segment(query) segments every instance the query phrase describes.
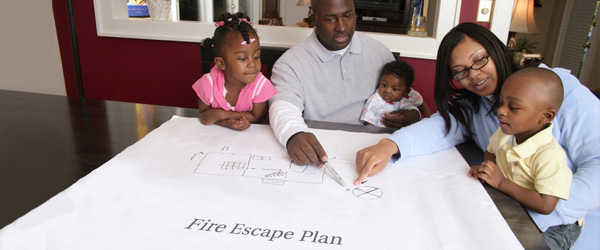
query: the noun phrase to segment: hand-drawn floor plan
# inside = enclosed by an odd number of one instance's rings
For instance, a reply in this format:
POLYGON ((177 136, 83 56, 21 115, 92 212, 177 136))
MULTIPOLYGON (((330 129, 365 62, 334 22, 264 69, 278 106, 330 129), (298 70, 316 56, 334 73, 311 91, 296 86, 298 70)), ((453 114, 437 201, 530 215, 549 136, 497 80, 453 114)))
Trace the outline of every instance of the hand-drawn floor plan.
MULTIPOLYGON (((287 182, 292 182, 312 184, 322 184, 326 174, 325 168, 320 168, 309 165, 297 165, 287 158, 276 157, 247 154, 241 154, 218 152, 210 152, 208 153, 200 152, 193 155, 190 160, 196 164, 195 173, 222 176, 238 176, 245 177, 260 178, 263 184, 269 184, 282 186, 287 182)), ((378 199, 383 195, 382 190, 376 187, 368 186, 359 186, 352 189, 352 194, 356 197, 369 200, 378 199)), ((345 165, 353 165, 353 162, 349 160, 336 159, 333 157, 329 161, 337 166, 346 167, 354 167, 345 165)), ((350 189, 345 190, 350 192, 350 189)))
POLYGON ((204 174, 231 176, 239 176, 261 178, 264 183, 268 184, 283 185, 286 181, 321 184, 325 175, 325 169, 315 167, 308 165, 296 165, 287 158, 283 158, 246 154, 240 154, 216 152, 211 152, 207 153, 197 153, 192 157, 192 161, 195 162, 200 159, 198 164, 194 172, 204 174))

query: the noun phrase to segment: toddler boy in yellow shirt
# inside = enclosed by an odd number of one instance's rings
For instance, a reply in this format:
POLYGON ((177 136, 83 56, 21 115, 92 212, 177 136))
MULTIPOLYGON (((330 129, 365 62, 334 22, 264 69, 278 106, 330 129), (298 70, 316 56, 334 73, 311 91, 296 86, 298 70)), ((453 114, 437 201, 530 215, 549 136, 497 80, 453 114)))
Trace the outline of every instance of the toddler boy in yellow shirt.
MULTIPOLYGON (((471 166, 468 176, 485 182, 510 196, 532 211, 542 214, 549 214, 554 211, 559 199, 568 199, 572 178, 572 173, 567 164, 566 154, 553 136, 552 131, 553 126, 552 122, 563 100, 563 87, 560 78, 550 70, 539 68, 526 68, 516 72, 507 78, 501 90, 497 115, 499 122, 499 128, 491 137, 481 165, 471 166)), ((552 227, 542 234, 544 239, 551 249, 569 249, 580 235, 581 228, 576 221, 572 224, 552 227)))

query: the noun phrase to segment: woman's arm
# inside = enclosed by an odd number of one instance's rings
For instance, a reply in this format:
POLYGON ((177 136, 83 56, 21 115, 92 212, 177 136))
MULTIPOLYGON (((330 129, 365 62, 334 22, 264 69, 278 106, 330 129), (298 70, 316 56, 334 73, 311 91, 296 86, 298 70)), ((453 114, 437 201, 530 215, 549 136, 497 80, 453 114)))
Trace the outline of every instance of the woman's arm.
POLYGON ((452 124, 452 128, 447 135, 445 132, 445 123, 442 117, 438 113, 434 113, 430 118, 426 118, 409 126, 399 129, 386 139, 393 140, 396 144, 402 157, 421 155, 432 153, 452 147, 465 141, 470 137, 465 127, 457 123, 455 119, 451 116, 452 124))
POLYGON ((459 126, 452 117, 453 128, 446 136, 445 131, 445 124, 443 118, 437 113, 428 118, 424 119, 409 126, 400 129, 395 132, 389 137, 380 141, 378 144, 365 148, 357 152, 356 159, 357 170, 359 175, 354 184, 360 183, 369 176, 376 174, 385 168, 393 155, 399 154, 403 157, 408 156, 421 155, 449 148, 463 142, 467 139, 468 134, 464 126, 459 126))
POLYGON ((582 218, 589 212, 600 209, 600 151, 597 147, 600 143, 600 107, 600 101, 590 92, 588 88, 580 84, 578 80, 566 70, 558 68, 551 69, 559 75, 563 83, 565 94, 563 102, 554 121, 555 125, 553 132, 559 143, 565 149, 573 171, 573 178, 569 200, 560 200, 561 208, 566 212, 567 220, 574 220, 578 218, 582 218))

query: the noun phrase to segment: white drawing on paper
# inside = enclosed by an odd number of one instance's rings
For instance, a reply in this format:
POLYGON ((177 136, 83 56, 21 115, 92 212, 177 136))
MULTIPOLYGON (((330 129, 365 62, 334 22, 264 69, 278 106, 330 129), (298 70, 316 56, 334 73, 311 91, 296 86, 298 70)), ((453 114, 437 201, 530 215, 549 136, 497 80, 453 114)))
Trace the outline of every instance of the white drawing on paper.
POLYGON ((225 176, 239 176, 261 178, 264 183, 268 184, 283 185, 286 181, 305 183, 322 184, 325 175, 324 168, 318 168, 307 165, 297 165, 285 158, 245 154, 223 153, 211 152, 209 153, 198 153, 191 157, 192 162, 197 158, 201 158, 194 172, 196 173, 225 176))

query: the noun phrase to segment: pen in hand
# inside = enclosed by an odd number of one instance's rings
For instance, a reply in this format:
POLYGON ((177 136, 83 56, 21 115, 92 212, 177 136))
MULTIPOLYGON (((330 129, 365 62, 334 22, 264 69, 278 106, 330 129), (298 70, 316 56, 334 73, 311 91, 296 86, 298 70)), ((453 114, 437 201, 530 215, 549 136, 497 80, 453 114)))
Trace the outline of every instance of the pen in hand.
POLYGON ((335 170, 333 167, 328 161, 324 161, 323 163, 325 167, 333 176, 340 185, 344 187, 346 186, 344 181, 341 177, 335 170))

